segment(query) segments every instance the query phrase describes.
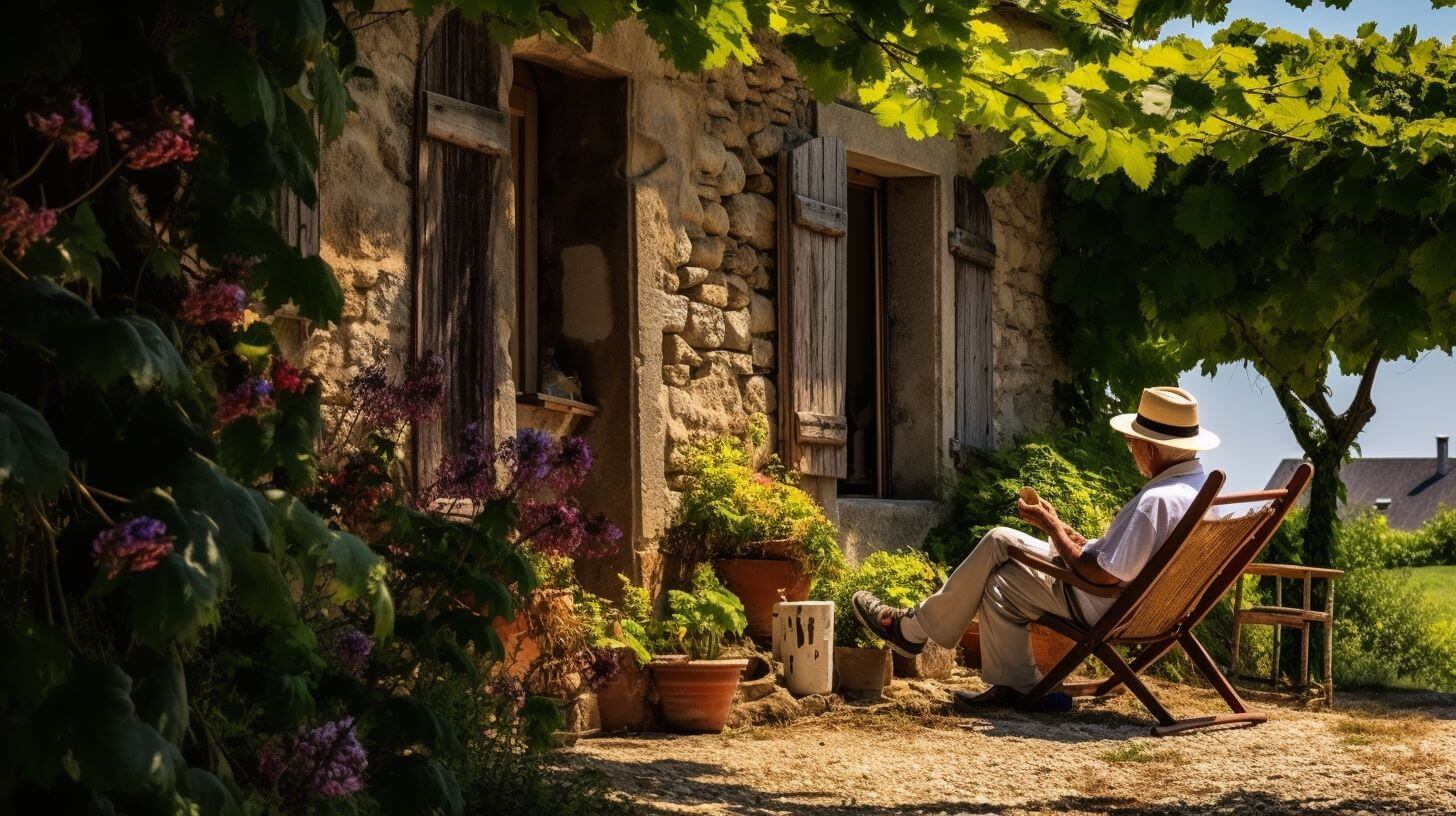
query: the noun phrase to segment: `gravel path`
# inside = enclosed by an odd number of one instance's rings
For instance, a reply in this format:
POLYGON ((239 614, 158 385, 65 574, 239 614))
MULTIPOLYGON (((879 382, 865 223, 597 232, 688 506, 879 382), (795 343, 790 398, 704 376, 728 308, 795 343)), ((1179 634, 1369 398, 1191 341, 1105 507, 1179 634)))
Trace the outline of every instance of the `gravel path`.
MULTIPOLYGON (((944 687, 897 682, 894 702, 871 707, 832 704, 826 712, 785 725, 743 728, 720 735, 681 737, 650 735, 582 740, 567 756, 607 772, 619 789, 654 813, 721 814, 847 814, 851 816, 928 814, 1046 814, 1456 813, 1456 698, 1425 695, 1412 697, 1342 695, 1335 713, 1278 706, 1279 698, 1252 701, 1271 713, 1267 725, 1161 739, 1146 736, 1151 720, 1129 695, 1080 706, 1076 714, 1058 718, 999 713, 986 718, 956 715, 944 687)), ((1156 683, 1157 692, 1177 714, 1220 710, 1210 691, 1156 683)), ((977 686, 976 681, 963 679, 951 685, 977 686)))

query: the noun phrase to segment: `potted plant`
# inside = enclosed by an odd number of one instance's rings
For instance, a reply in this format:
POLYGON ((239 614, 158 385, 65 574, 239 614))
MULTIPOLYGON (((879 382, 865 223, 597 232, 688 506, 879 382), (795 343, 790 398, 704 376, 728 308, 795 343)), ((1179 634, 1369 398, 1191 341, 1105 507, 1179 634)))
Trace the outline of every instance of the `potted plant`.
MULTIPOLYGON (((936 591, 945 580, 944 570, 929 560, 922 552, 914 550, 873 552, 835 585, 836 614, 835 629, 846 645, 859 645, 874 648, 884 646, 882 642, 867 633, 854 617, 851 600, 854 593, 863 590, 871 592, 891 606, 902 608, 912 607, 936 591)), ((930 642, 917 658, 908 658, 892 653, 894 674, 904 677, 943 679, 949 675, 954 666, 954 652, 930 642)))
POLYGON ((747 659, 720 659, 725 639, 742 634, 746 624, 743 606, 737 597, 723 586, 708 565, 700 565, 694 577, 691 593, 673 589, 669 594, 669 617, 657 626, 659 637, 676 643, 686 653, 686 659, 674 656, 656 658, 649 665, 656 685, 663 722, 671 729, 686 732, 719 732, 723 728, 743 670, 749 665, 747 659))
POLYGON ((603 732, 648 730, 655 721, 648 699, 651 685, 647 667, 651 662, 649 627, 653 627, 650 593, 644 588, 633 585, 627 576, 619 575, 623 588, 623 600, 620 609, 593 595, 594 603, 585 604, 593 621, 594 636, 592 647, 598 669, 593 674, 601 726, 603 732))
MULTIPOLYGON (((685 482, 681 507, 664 543, 664 550, 688 566, 710 561, 727 587, 743 601, 747 617, 747 634, 764 643, 772 637, 772 607, 781 600, 807 600, 815 583, 823 587, 837 578, 845 566, 835 530, 816 502, 794 483, 794 478, 771 456, 760 469, 748 444, 736 437, 720 436, 679 447, 685 482)), ((760 441, 767 428, 759 414, 750 429, 750 441, 760 441)))

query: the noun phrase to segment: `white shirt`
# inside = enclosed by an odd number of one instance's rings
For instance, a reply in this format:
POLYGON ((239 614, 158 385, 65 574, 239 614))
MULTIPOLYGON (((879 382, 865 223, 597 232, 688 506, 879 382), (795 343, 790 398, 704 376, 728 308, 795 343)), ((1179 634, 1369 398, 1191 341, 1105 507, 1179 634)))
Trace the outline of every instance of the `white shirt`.
MULTIPOLYGON (((1133 580, 1167 539, 1189 508, 1207 478, 1200 460, 1194 459, 1170 466, 1151 478, 1134 498, 1120 510, 1102 537, 1087 543, 1083 552, 1093 554, 1102 569, 1124 582, 1133 580)), ((1074 590, 1085 619, 1094 624, 1117 599, 1092 595, 1079 590, 1074 590)))

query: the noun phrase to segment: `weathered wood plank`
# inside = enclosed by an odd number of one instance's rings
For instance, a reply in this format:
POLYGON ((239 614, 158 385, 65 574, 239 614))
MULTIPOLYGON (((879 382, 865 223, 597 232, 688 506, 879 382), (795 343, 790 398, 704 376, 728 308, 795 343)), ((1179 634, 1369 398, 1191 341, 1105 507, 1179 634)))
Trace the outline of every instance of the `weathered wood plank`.
POLYGON ((994 244, 961 228, 955 228, 948 233, 949 251, 958 259, 989 267, 994 267, 996 255, 996 250, 994 244))
POLYGON ((990 448, 993 441, 993 381, 992 282, 995 256, 989 208, 983 194, 965 177, 955 179, 955 227, 950 236, 952 254, 955 258, 956 370, 956 440, 961 448, 990 448))
POLYGON ((797 439, 800 444, 813 444, 833 446, 844 446, 847 442, 847 418, 841 415, 827 415, 798 410, 795 414, 797 429, 797 439))
POLYGON ((842 236, 846 234, 848 218, 846 209, 815 200, 804 195, 794 195, 794 219, 795 223, 810 230, 832 237, 842 236))
POLYGON ((843 414, 846 350, 847 242, 844 238, 848 203, 847 166, 844 144, 836 138, 820 137, 793 148, 785 156, 781 206, 794 214, 786 226, 783 289, 787 303, 781 328, 787 345, 783 413, 790 425, 784 431, 785 460, 805 475, 844 478, 847 468, 845 449, 847 422, 843 414))
POLYGON ((431 92, 425 92, 426 135, 470 150, 494 156, 508 154, 510 143, 510 125, 508 117, 501 111, 431 92))

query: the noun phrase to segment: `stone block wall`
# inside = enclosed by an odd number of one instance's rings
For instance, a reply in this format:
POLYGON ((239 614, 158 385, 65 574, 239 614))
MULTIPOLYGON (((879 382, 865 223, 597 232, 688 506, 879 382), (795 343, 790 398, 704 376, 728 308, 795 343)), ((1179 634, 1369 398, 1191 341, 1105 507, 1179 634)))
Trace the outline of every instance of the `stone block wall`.
MULTIPOLYGON (((664 457, 669 488, 680 487, 675 454, 680 444, 708 433, 744 433, 749 416, 759 412, 771 418, 777 413, 776 349, 777 309, 775 296, 778 231, 777 190, 778 156, 785 145, 808 138, 812 127, 812 100, 791 63, 770 41, 758 43, 765 60, 746 68, 735 63, 707 74, 700 85, 704 114, 691 180, 690 199, 680 217, 691 249, 685 262, 663 273, 661 282, 667 305, 662 331, 662 379, 668 393, 664 457)), ((776 447, 771 437, 764 450, 776 447)))

